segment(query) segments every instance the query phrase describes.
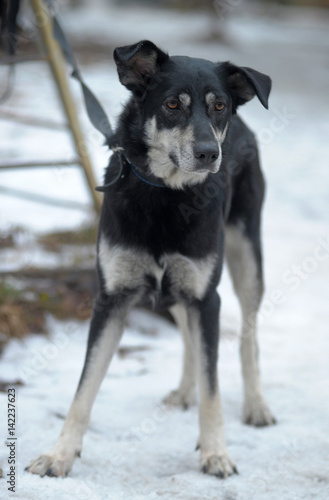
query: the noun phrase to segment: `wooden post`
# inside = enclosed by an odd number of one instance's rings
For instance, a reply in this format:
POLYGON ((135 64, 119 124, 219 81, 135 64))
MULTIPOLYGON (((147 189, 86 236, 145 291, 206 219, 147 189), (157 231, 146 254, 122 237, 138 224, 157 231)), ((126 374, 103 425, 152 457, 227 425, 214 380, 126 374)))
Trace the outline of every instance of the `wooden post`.
POLYGON ((44 43, 48 52, 50 66, 54 76, 60 96, 70 127, 82 168, 92 196, 95 208, 99 213, 102 201, 100 193, 95 191, 96 183, 92 167, 87 150, 87 149, 80 126, 70 90, 65 70, 64 59, 60 48, 53 35, 53 26, 51 17, 48 8, 43 0, 32 0, 34 10, 43 38, 44 43))

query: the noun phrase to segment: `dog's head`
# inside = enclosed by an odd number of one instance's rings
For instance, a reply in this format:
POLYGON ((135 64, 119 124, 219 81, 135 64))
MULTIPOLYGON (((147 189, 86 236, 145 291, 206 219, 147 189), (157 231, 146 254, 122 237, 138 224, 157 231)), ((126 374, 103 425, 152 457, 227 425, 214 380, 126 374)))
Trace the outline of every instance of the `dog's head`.
POLYGON ((271 81, 269 77, 250 68, 236 66, 228 62, 214 63, 207 60, 180 56, 170 57, 150 41, 142 41, 136 44, 115 49, 114 56, 120 81, 133 93, 133 105, 138 114, 149 169, 156 176, 163 179, 166 184, 178 188, 184 185, 202 182, 211 173, 215 173, 219 170, 222 159, 221 146, 225 140, 231 116, 236 112, 237 107, 252 99, 256 94, 263 106, 268 107, 268 98, 271 87, 271 81))

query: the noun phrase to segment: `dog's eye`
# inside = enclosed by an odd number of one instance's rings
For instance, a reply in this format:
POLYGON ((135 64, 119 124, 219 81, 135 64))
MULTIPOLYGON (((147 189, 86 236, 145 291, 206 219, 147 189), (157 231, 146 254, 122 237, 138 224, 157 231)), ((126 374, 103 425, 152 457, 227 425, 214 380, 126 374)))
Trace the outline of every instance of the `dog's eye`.
POLYGON ((177 109, 179 105, 177 100, 171 100, 167 102, 167 106, 171 109, 177 109))
POLYGON ((215 105, 215 109, 218 111, 220 111, 224 109, 225 105, 223 102, 217 102, 215 105))

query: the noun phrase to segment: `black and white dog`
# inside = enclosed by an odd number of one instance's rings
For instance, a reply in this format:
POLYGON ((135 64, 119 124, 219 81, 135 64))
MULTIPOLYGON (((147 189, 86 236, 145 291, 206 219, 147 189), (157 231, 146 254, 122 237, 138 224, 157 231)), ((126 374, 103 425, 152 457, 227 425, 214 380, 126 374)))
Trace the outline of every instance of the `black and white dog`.
POLYGON ((257 358, 256 317, 263 291, 260 222, 264 185, 254 135, 236 114, 237 107, 256 96, 267 109, 271 83, 270 77, 249 68, 180 56, 170 57, 148 40, 134 45, 118 48, 114 52, 119 80, 133 93, 119 120, 116 136, 117 152, 112 156, 105 178, 106 189, 99 228, 97 266, 100 286, 92 317, 85 363, 77 391, 58 440, 52 450, 32 461, 27 470, 38 475, 65 476, 70 471, 75 458, 81 454, 83 436, 86 430, 95 397, 121 339, 127 314, 134 305, 145 303, 169 310, 182 331, 185 348, 183 373, 179 387, 166 398, 166 403, 185 406, 194 402, 197 382, 199 394, 199 442, 201 471, 221 477, 226 477, 237 471, 226 450, 217 375, 220 300, 216 290, 220 279, 225 254, 242 311, 241 359, 244 382, 244 423, 263 427, 275 422, 262 394, 257 358))

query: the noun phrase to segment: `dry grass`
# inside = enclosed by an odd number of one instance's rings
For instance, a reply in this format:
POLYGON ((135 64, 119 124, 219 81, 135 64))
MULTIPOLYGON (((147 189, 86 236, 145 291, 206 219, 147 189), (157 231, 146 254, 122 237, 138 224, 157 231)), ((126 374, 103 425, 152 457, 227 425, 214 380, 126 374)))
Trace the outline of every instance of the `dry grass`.
POLYGON ((38 238, 38 242, 46 249, 50 251, 58 251, 62 245, 91 245, 96 244, 97 236, 97 225, 92 225, 77 231, 72 231, 54 232, 43 235, 38 238))
MULTIPOLYGON (((84 320, 90 317, 95 293, 96 277, 93 268, 86 269, 86 262, 74 263, 74 268, 65 268, 58 270, 24 269, 10 273, 0 273, 0 352, 3 345, 11 338, 20 338, 29 333, 47 333, 47 315, 51 314, 57 318, 62 320, 74 318, 84 320)), ((61 252, 68 252, 84 248, 94 248, 97 236, 97 229, 96 224, 76 231, 55 232, 38 237, 35 242, 36 248, 41 246, 48 252, 53 252, 57 254, 61 252)), ((0 242, 0 248, 15 248, 19 250, 17 234, 20 229, 13 229, 10 233, 1 235, 0 242)), ((27 249, 21 248, 23 253, 27 249)), ((87 259, 88 252, 85 253, 87 259)))
POLYGON ((0 350, 7 341, 11 338, 20 338, 29 333, 47 333, 47 314, 51 314, 61 320, 74 318, 81 320, 85 320, 89 318, 92 312, 93 294, 87 290, 73 289, 69 286, 59 285, 53 282, 49 282, 49 293, 45 292, 43 285, 42 290, 38 290, 41 281, 38 277, 38 282, 27 287, 23 290, 18 290, 7 283, 3 283, 0 288, 0 350))

